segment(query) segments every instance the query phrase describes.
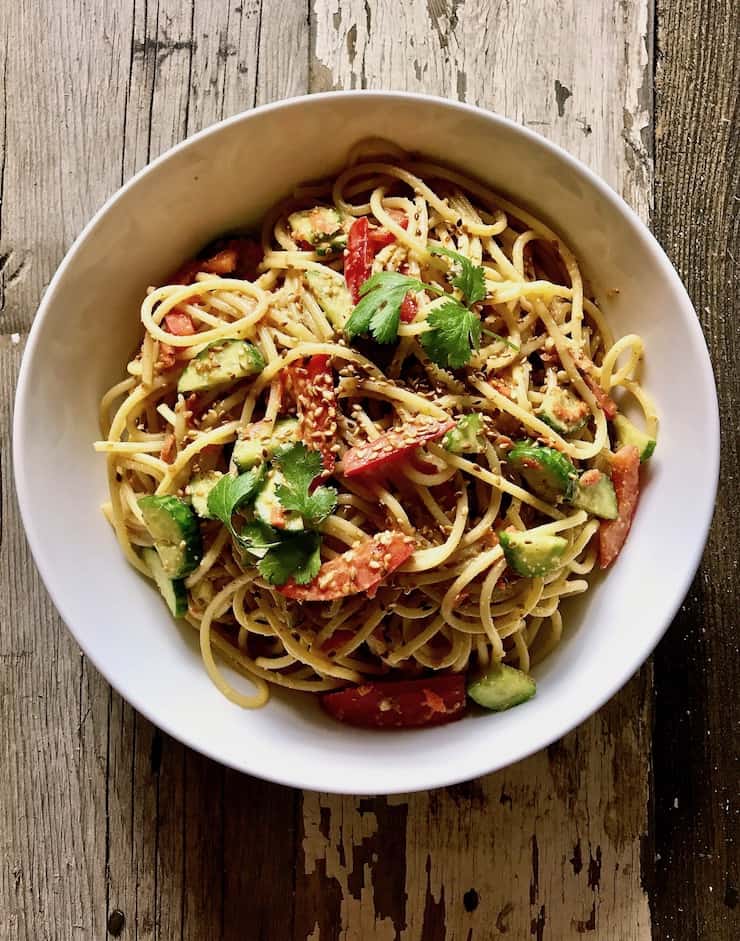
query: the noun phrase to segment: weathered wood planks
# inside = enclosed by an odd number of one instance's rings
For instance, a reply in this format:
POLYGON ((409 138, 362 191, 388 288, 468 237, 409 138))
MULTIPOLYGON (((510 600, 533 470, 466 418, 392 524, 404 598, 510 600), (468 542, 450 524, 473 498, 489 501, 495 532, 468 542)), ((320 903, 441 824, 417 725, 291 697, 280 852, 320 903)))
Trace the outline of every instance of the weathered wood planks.
POLYGON ((723 939, 737 936, 737 850, 732 840, 737 755, 728 744, 737 674, 737 606, 728 587, 737 581, 737 515, 727 488, 703 573, 657 658, 657 729, 651 741, 651 672, 648 668, 591 721, 543 753, 481 781, 405 799, 356 799, 295 792, 228 772, 165 737, 121 700, 81 657, 43 591, 25 546, 13 494, 9 448, 13 388, 23 344, 41 293, 73 237, 101 202, 148 160, 191 132, 254 104, 285 96, 342 87, 391 87, 432 92, 492 107, 535 128, 592 165, 648 219, 653 205, 653 153, 658 164, 654 222, 704 316, 728 418, 725 443, 728 483, 736 465, 737 332, 730 317, 737 275, 737 152, 729 136, 737 116, 737 41, 730 0, 658 1, 657 138, 653 141, 653 9, 649 0, 490 2, 354 0, 191 2, 129 0, 117 5, 85 0, 77 3, 10 5, 0 16, 0 763, 0 939, 251 939, 521 939, 723 939), (650 741, 656 749, 656 833, 649 834, 650 741), (653 891, 651 919, 643 879, 653 891))

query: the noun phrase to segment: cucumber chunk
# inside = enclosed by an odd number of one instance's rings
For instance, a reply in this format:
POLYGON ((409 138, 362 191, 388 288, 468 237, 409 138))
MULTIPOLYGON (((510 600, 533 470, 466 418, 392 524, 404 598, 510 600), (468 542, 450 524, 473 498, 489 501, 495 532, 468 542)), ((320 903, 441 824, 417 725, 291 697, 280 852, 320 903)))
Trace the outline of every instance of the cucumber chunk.
POLYGON ((478 679, 469 684, 467 690, 468 695, 477 703, 487 709, 495 711, 503 711, 516 706, 532 698, 536 692, 536 683, 532 677, 520 670, 505 664, 500 664, 478 679))
POLYGON ((559 567, 560 559, 568 545, 567 540, 559 536, 541 533, 534 530, 513 532, 501 531, 497 534, 507 562, 522 577, 543 577, 559 567))
POLYGON ((261 372, 265 365, 264 359, 258 348, 249 342, 237 339, 215 341, 204 348, 198 355, 193 358, 183 372, 178 382, 177 391, 184 394, 206 390, 231 383, 261 372))
POLYGON ((171 579, 182 578, 196 568, 202 555, 202 541, 198 520, 190 507, 181 499, 172 495, 150 495, 139 499, 138 504, 142 511, 145 524, 154 541, 154 545, 165 573, 171 579))
POLYGON ((260 463, 271 458, 277 449, 284 444, 291 443, 299 440, 298 431, 298 419, 293 417, 286 417, 280 419, 276 422, 270 435, 265 436, 257 434, 253 434, 246 438, 237 440, 232 453, 232 459, 239 472, 243 472, 260 463))
POLYGON ((555 503, 562 499, 569 499, 573 491, 578 475, 577 470, 569 458, 553 448, 538 445, 528 439, 516 443, 508 454, 507 460, 523 477, 534 492, 549 502, 555 503))
POLYGON ((571 434, 583 428, 588 419, 590 412, 587 404, 577 397, 569 390, 560 386, 553 386, 547 390, 543 401, 536 412, 539 418, 559 434, 564 435, 571 434))
POLYGON ((214 518, 208 509, 208 497, 212 489, 216 485, 223 475, 221 472, 215 470, 196 475, 191 479, 186 488, 186 493, 190 496, 192 508, 201 519, 212 519, 214 518))
POLYGON ((478 453, 484 450, 485 446, 483 419, 481 413, 472 413, 461 416, 457 421, 455 427, 446 433, 442 440, 442 444, 445 449, 455 454, 470 453, 478 453))
POLYGON ((613 420, 612 424, 615 430, 617 438, 617 449, 627 445, 634 445, 638 450, 641 463, 646 461, 653 455, 657 441, 639 429, 623 415, 617 414, 613 420))
POLYGON ((351 297, 343 281, 339 276, 335 277, 315 269, 308 269, 305 273, 306 280, 309 286, 332 326, 338 331, 342 331, 353 309, 351 297))
POLYGON ((616 493, 610 478, 599 470, 592 469, 585 472, 578 480, 571 501, 572 505, 593 515, 609 520, 615 520, 618 516, 618 507, 616 493))
POLYGON ((142 551, 142 557, 171 613, 175 617, 182 617, 188 612, 188 598, 186 588, 183 579, 171 579, 164 570, 157 551, 151 548, 147 548, 142 551))
POLYGON ((343 228, 343 217, 334 207, 317 206, 307 210, 302 210, 292 213, 288 218, 288 222, 293 238, 297 241, 309 244, 321 255, 332 253, 344 248, 347 243, 347 235, 343 228))
POLYGON ((255 517, 262 522, 278 530, 296 531, 304 529, 303 520, 301 514, 294 510, 286 510, 282 505, 276 494, 276 488, 281 485, 285 486, 287 482, 281 471, 277 469, 271 469, 267 474, 265 481, 254 502, 254 509, 255 517))

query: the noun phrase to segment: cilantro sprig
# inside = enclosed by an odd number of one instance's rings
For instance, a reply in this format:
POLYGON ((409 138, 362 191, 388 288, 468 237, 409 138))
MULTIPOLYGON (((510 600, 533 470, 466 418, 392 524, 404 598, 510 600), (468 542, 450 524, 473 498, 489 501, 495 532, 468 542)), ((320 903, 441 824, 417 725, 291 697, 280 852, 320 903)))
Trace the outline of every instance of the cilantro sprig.
POLYGON ((470 308, 486 297, 485 276, 484 270, 459 253, 443 246, 433 245, 428 250, 433 254, 451 258, 450 283, 461 292, 461 299, 451 298, 432 310, 427 317, 428 330, 421 334, 420 343, 434 363, 444 368, 456 369, 466 365, 470 361, 473 349, 479 347, 481 331, 480 316, 470 308))
POLYGON ((486 298, 485 275, 483 267, 475 265, 465 256, 447 247, 434 245, 428 248, 432 254, 449 257, 453 262, 450 281, 453 286, 460 290, 464 303, 469 307, 486 298))
MULTIPOLYGON (((430 245, 429 252, 451 259, 449 279, 452 286, 460 292, 460 299, 448 294, 441 304, 431 310, 427 318, 427 329, 419 338, 422 346, 434 363, 444 368, 460 368, 470 361, 473 349, 479 347, 481 331, 480 316, 471 308, 486 297, 485 273, 483 268, 456 251, 440 245, 430 245)), ((352 339, 361 334, 368 334, 379 343, 389 343, 395 340, 398 334, 401 306, 408 292, 424 290, 438 296, 445 296, 444 288, 392 271, 383 271, 372 275, 360 288, 360 298, 345 327, 348 338, 352 339)))
POLYGON ((280 469, 285 479, 285 484, 279 484, 276 488, 276 495, 284 509, 299 512, 309 527, 316 527, 333 512, 337 502, 337 490, 331 487, 319 486, 311 490, 312 483, 321 474, 323 466, 322 455, 317 451, 310 450, 302 443, 295 443, 279 450, 274 457, 274 461, 280 469))
POLYGON ((431 311, 427 318, 428 330, 421 335, 420 340, 423 347, 433 362, 444 368, 456 369, 466 365, 470 360, 473 348, 477 348, 480 340, 481 326, 480 317, 453 298, 431 311))
POLYGON ((299 531, 279 530, 258 519, 246 520, 238 529, 234 524, 234 517, 238 510, 251 517, 249 507, 264 484, 267 470, 263 464, 237 476, 224 475, 208 494, 208 512, 223 523, 242 550, 255 557, 260 574, 269 584, 282 585, 292 577, 297 584, 306 584, 316 576, 320 567, 321 534, 315 528, 335 509, 338 494, 334 488, 321 486, 311 489, 312 484, 322 471, 322 457, 318 452, 310 450, 300 442, 278 449, 272 461, 280 471, 285 482, 276 486, 275 493, 283 508, 300 513, 307 528, 299 531))
POLYGON ((382 271, 373 275, 360 286, 361 297, 345 326, 345 330, 350 340, 358 335, 368 333, 379 343, 385 344, 392 342, 396 339, 400 322, 400 309, 406 294, 410 291, 428 290, 440 294, 445 293, 439 286, 427 284, 416 279, 393 271, 382 271))

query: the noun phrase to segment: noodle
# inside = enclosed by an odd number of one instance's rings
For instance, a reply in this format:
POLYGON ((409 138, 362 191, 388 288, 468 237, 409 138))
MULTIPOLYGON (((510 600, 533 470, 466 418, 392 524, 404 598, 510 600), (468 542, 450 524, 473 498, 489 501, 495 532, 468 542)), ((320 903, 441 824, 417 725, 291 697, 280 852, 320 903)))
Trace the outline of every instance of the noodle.
POLYGON ((100 402, 101 439, 94 447, 107 457, 110 500, 103 508, 129 561, 146 576, 152 574, 144 558, 153 541, 137 501, 150 494, 189 502, 191 481, 204 472, 233 473, 232 446, 256 434, 277 434, 280 420, 300 410, 300 398, 291 399, 290 376, 314 358, 328 357, 336 377, 336 418, 331 447, 339 457, 415 420, 442 421, 475 411, 482 416, 486 444, 477 453, 457 452, 431 440, 391 474, 349 477, 335 470, 336 506, 319 527, 321 562, 334 564, 375 535, 391 531, 413 538, 413 554, 369 592, 304 602, 286 597, 258 566, 260 554, 248 555, 219 519, 201 519, 202 555, 183 579, 188 621, 198 631, 204 666, 223 695, 244 708, 265 704, 271 684, 320 693, 384 674, 413 676, 424 670, 463 671, 505 662, 526 671, 558 645, 563 629, 561 600, 585 591, 597 556, 592 542, 600 521, 584 511, 536 492, 506 462, 513 440, 527 438, 552 448, 584 469, 606 467, 612 451, 602 398, 626 394, 643 412, 646 431, 655 438, 658 416, 638 379, 645 345, 637 334, 614 341, 574 255, 548 227, 477 182, 449 168, 411 159, 394 145, 374 140, 354 148, 347 168, 333 181, 307 185, 266 215, 256 268, 249 273, 217 267, 232 242, 180 279, 148 291, 140 311, 145 334, 140 350, 100 402), (340 248, 325 255, 295 236, 289 217, 317 203, 335 207, 344 229, 363 216, 384 235, 371 270, 403 272, 430 289, 413 293, 414 315, 400 323, 392 347, 350 342, 314 286, 317 276, 335 292, 344 292, 346 255, 340 248), (430 249, 437 242, 481 266, 486 295, 477 306, 484 334, 467 367, 451 371, 430 360, 424 344, 433 317, 449 300, 449 260, 430 249), (190 395, 177 393, 179 375, 210 343, 245 340, 257 346, 265 364, 258 374, 190 395), (504 529, 556 536, 566 547, 555 568, 543 576, 520 577, 508 566, 497 533, 504 529), (568 388, 585 410, 582 429, 560 434, 542 416, 542 402, 557 388, 568 388), (254 685, 249 694, 234 688, 217 665, 214 652, 254 685))

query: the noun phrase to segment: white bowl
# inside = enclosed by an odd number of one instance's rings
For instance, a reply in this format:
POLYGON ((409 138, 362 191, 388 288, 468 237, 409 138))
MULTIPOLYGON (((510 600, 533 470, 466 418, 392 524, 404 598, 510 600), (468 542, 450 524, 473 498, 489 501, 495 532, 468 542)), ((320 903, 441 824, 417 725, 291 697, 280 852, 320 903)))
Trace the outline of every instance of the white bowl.
POLYGON ((644 662, 676 613, 698 565, 712 515, 718 474, 719 433, 715 389, 706 347, 690 300, 661 248, 632 211, 587 168, 539 136, 497 115, 445 100, 406 94, 350 92, 312 96, 268 105, 220 123, 177 146, 134 177, 97 214, 65 257, 46 293, 29 336, 18 384, 14 428, 14 451, 17 492, 30 546, 50 595, 84 652, 123 697, 166 732, 222 763, 272 781, 312 789, 354 794, 407 792, 455 783, 504 767, 553 742, 596 711, 644 662), (640 332, 647 348, 644 382, 657 401, 661 419, 660 436, 630 538, 618 561, 569 612, 563 643, 537 670, 538 695, 507 714, 470 717, 445 727, 400 733, 364 732, 331 722, 309 695, 275 694, 265 709, 245 712, 220 696, 203 669, 192 629, 172 622, 158 594, 128 566, 98 505, 107 497, 103 458, 93 452, 99 396, 121 372, 140 336, 139 307, 144 291, 217 233, 257 220, 297 183, 338 171, 352 143, 380 135, 459 167, 522 203, 554 227, 576 252, 596 289, 614 333, 640 332), (621 292, 609 300, 605 290, 615 286, 621 292))

